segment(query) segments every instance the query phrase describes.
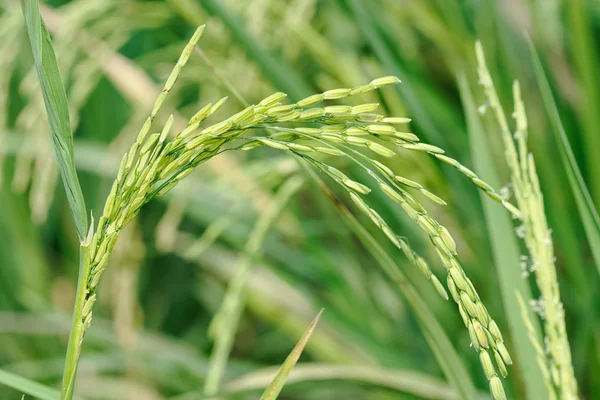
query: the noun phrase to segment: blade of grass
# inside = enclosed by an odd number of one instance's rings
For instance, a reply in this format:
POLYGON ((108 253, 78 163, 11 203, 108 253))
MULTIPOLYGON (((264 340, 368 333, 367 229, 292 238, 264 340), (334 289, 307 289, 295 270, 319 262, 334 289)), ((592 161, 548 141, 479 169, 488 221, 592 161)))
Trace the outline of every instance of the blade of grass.
POLYGON ((599 67, 595 42, 596 37, 588 14, 586 2, 581 0, 571 0, 567 8, 570 21, 570 33, 572 52, 580 78, 580 87, 582 92, 581 111, 581 119, 584 128, 581 133, 584 146, 585 159, 590 181, 590 188, 597 205, 600 200, 600 165, 597 161, 596 153, 600 145, 600 115, 598 111, 600 107, 600 90, 598 78, 598 71, 599 67))
POLYGON ((259 400, 275 400, 281 391, 290 373, 302 354, 302 352, 318 323, 323 312, 323 308, 313 320, 306 332, 296 345, 285 361, 272 381, 262 394, 259 400))
MULTIPOLYGON (((26 378, 0 369, 0 384, 10 387, 18 391, 34 397, 41 400, 58 400, 60 396, 59 391, 34 381, 26 378)), ((80 397, 74 397, 75 400, 84 400, 80 397)))
POLYGON ((206 395, 214 395, 218 392, 235 337, 247 295, 247 286, 253 259, 258 256, 267 232, 290 198, 301 186, 304 180, 296 176, 292 176, 282 186, 277 193, 274 205, 265 209, 258 219, 250 235, 243 254, 238 265, 236 273, 229 285, 221 306, 211 323, 210 334, 214 339, 215 344, 210 359, 210 365, 204 389, 206 395))
POLYGON ((341 214, 345 222, 386 274, 395 284, 408 302, 414 313, 426 339, 450 385, 455 388, 461 399, 470 400, 477 398, 477 392, 472 380, 465 367, 462 360, 454 348, 450 340, 429 307, 427 303, 398 267, 392 258, 381 245, 364 227, 344 205, 331 193, 326 185, 318 175, 312 169, 301 163, 302 166, 317 183, 341 214))
POLYGON ((74 163, 73 141, 70 122, 68 105, 65 91, 61 78, 50 36, 41 17, 38 0, 20 0, 30 41, 34 60, 51 129, 53 142, 68 200, 73 213, 78 235, 80 242, 83 242, 88 230, 87 213, 83 196, 74 163))
MULTIPOLYGON (((423 373, 404 369, 391 369, 372 366, 357 365, 345 366, 315 363, 298 363, 288 376, 287 384, 304 382, 327 381, 337 380, 366 383, 372 385, 391 389, 397 391, 412 394, 420 398, 444 400, 456 400, 460 398, 454 390, 441 380, 423 373)), ((248 373, 227 383, 227 392, 235 393, 265 387, 269 383, 271 378, 277 371, 277 367, 270 367, 248 373)), ((481 393, 478 399, 489 399, 488 395, 481 393)))
MULTIPOLYGON (((524 385, 528 399, 548 398, 547 392, 541 371, 537 363, 535 350, 528 338, 528 332, 521 317, 519 304, 515 292, 528 302, 531 300, 531 291, 527 283, 521 276, 520 259, 520 250, 515 236, 510 218, 504 211, 495 207, 494 203, 486 196, 481 196, 488 233, 493 252, 505 313, 508 320, 512 341, 515 348, 515 355, 524 377, 524 385)), ((495 187, 500 187, 498 174, 492 162, 490 147, 485 138, 485 134, 466 78, 464 74, 460 74, 458 78, 459 88, 466 115, 471 148, 477 172, 491 185, 495 187)), ((541 342, 541 331, 538 320, 532 311, 528 309, 528 317, 534 327, 537 341, 541 342)))
POLYGON ((571 189, 575 198, 577 207, 581 217, 586 235, 589 243, 592 255, 599 273, 600 271, 600 218, 580 170, 572 150, 562 123, 558 109, 540 59, 530 39, 529 42, 529 48, 533 63, 534 71, 541 93, 546 110, 550 118, 550 122, 559 151, 561 160, 565 168, 571 189))

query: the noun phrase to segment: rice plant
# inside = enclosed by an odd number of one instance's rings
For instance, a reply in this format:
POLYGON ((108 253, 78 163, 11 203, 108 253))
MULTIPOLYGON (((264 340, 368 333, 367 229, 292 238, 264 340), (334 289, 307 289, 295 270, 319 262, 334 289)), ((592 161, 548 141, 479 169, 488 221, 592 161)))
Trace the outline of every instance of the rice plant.
MULTIPOLYGON (((479 41, 474 58, 470 46, 474 27, 459 4, 415 4, 410 10, 392 1, 380 0, 381 10, 355 1, 278 4, 255 0, 250 7, 233 2, 173 0, 162 3, 73 1, 58 12, 33 0, 21 4, 38 80, 29 71, 0 82, 11 94, 21 78, 18 101, 2 95, 0 125, 9 128, 2 138, 2 180, 13 185, 0 199, 28 195, 32 221, 41 226, 65 219, 53 211, 63 194, 53 194, 57 173, 47 147, 33 144, 51 138, 78 239, 80 260, 76 288, 70 278, 54 282, 50 293, 8 291, 7 298, 23 299, 31 311, 51 294, 55 303, 73 306, 68 339, 65 355, 49 349, 56 359, 46 382, 63 381, 59 391, 15 374, 21 366, 0 371, 0 382, 39 398, 91 398, 103 382, 116 381, 109 398, 133 398, 137 382, 148 388, 141 398, 258 397, 272 400, 288 389, 292 398, 396 398, 401 391, 415 398, 577 398, 596 392, 585 361, 595 330, 593 317, 578 334, 569 329, 569 320, 593 315, 595 276, 584 268, 587 255, 576 251, 580 235, 565 238, 565 231, 577 232, 577 223, 556 215, 561 183, 548 181, 550 165, 539 149, 539 129, 547 123, 554 129, 568 182, 595 262, 598 221, 593 198, 578 167, 563 124, 538 55, 532 49, 531 60, 549 118, 532 99, 537 93, 513 83, 514 136, 504 110, 504 81, 523 74, 518 68, 486 63, 479 41), (91 126, 85 116, 108 79, 110 88, 135 105, 114 115, 122 121, 109 148, 77 137, 91 126), (161 88, 119 48, 137 40, 136 28, 165 30, 174 19, 197 27, 186 45, 172 39, 181 32, 162 35, 135 60, 166 82, 161 88), (444 55, 444 78, 459 94, 468 129, 447 93, 427 80, 432 69, 416 50, 427 41, 444 55), (145 336, 149 325, 202 349, 197 355, 145 336), (179 318, 175 307, 199 302, 206 317, 179 318), (117 337, 113 344, 103 336, 104 314, 112 314, 117 337), (350 21, 362 32, 344 42, 334 33, 350 21), (264 367, 264 358, 281 363, 292 342, 298 343, 279 371, 264 367), (42 98, 51 130, 32 129, 40 115, 42 98), (320 379, 348 381, 347 387, 312 384, 320 379), (247 318, 256 318, 277 328, 277 335, 266 335, 263 326, 247 318), (268 36, 281 17, 289 22, 278 35, 268 36), (143 350, 146 339, 156 344, 156 354, 143 350), (311 25, 323 15, 333 26, 311 25), (240 362, 243 352, 254 352, 251 362, 240 362), (301 353, 323 364, 299 362, 301 353), (133 27, 115 22, 130 14, 133 27), (174 276, 161 283, 162 266, 174 276), (501 142, 505 161, 493 156, 501 142), (12 134, 10 129, 29 133, 23 140, 12 134), (470 90, 475 79, 482 87, 481 94, 470 90), (255 334, 260 341, 248 346, 245 340, 255 334), (88 373, 92 364, 100 369, 97 377, 88 373), (395 17, 411 23, 394 24, 395 17)), ((26 287, 44 287, 42 273, 54 274, 42 255, 30 254, 35 269, 25 273, 26 287)), ((0 35, 13 44, 22 26, 9 5, 0 17, 8 23, 0 35)), ((491 11, 478 8, 476 30, 492 48, 483 23, 491 11)), ((0 68, 20 70, 26 63, 9 51, 0 68)), ((7 336, 25 331, 19 315, 8 315, 7 336)), ((585 124, 590 129, 593 118, 588 109, 585 124)), ((7 230, 21 224, 7 219, 7 230)))

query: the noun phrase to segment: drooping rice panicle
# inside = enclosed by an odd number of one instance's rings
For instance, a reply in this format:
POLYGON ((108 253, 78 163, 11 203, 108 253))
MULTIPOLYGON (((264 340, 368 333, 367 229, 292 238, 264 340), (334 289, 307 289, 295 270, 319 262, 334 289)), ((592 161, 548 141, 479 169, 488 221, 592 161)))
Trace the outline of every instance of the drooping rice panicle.
POLYGON ((469 332, 473 346, 478 351, 495 399, 504 399, 502 385, 494 368, 490 368, 491 355, 495 358, 501 375, 506 375, 506 366, 512 362, 497 326, 487 311, 471 282, 466 276, 456 256, 456 245, 448 230, 429 215, 427 211, 407 190, 416 190, 438 204, 446 203, 417 183, 395 174, 384 164, 355 150, 356 146, 366 148, 379 156, 390 157, 398 154, 387 146, 393 144, 408 150, 429 153, 454 166, 483 190, 514 213, 519 212, 472 172, 454 160, 443 155, 443 150, 432 145, 421 143, 415 134, 396 131, 396 126, 410 121, 403 117, 387 117, 372 113, 378 106, 374 103, 351 106, 334 105, 322 107, 310 107, 327 100, 336 100, 358 95, 398 83, 395 77, 378 78, 363 86, 330 90, 308 97, 290 105, 281 104, 287 95, 278 92, 226 119, 204 128, 200 125, 221 107, 227 98, 203 107, 189 120, 187 126, 170 138, 174 117, 169 117, 160 132, 150 133, 156 116, 203 31, 200 26, 184 50, 132 146, 124 156, 94 233, 89 238, 88 270, 85 278, 83 305, 75 321, 83 327, 77 331, 76 350, 78 354, 83 336, 91 321, 97 286, 119 234, 138 213, 143 205, 155 197, 166 194, 200 164, 225 151, 250 149, 263 146, 289 151, 306 160, 332 178, 347 191, 352 200, 425 275, 443 298, 449 297, 443 285, 431 271, 423 258, 417 255, 403 238, 394 233, 385 220, 361 198, 371 191, 370 187, 349 177, 339 170, 307 154, 312 152, 326 156, 346 156, 366 170, 383 193, 400 205, 409 216, 429 237, 447 272, 448 287, 469 332), (263 129, 273 132, 270 136, 249 136, 247 132, 263 129))

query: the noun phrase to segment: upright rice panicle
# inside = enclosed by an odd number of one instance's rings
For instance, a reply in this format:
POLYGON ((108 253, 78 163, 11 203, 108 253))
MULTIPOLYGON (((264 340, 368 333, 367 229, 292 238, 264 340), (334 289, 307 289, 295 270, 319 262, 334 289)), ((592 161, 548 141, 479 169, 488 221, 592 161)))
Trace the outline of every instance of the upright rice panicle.
POLYGON ((481 44, 477 42, 476 47, 479 78, 497 121, 500 126, 505 149, 506 160, 511 172, 511 179, 517 204, 522 213, 522 226, 519 230, 529 253, 530 267, 525 273, 533 272, 541 295, 538 303, 548 346, 547 359, 543 363, 549 363, 550 374, 546 374, 551 395, 558 398, 572 400, 577 399, 577 384, 574 374, 565 323, 564 309, 560 298, 551 233, 545 215, 543 198, 532 154, 527 151, 527 120, 519 84, 515 81, 513 86, 514 106, 514 117, 516 121, 515 142, 512 137, 509 126, 500 103, 490 74, 487 68, 481 44))

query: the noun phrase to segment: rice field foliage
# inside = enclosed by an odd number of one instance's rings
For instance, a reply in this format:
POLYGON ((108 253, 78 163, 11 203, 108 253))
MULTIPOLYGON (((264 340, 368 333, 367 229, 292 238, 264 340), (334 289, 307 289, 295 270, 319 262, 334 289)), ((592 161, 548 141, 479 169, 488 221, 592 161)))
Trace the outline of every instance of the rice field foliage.
POLYGON ((598 121, 597 45, 600 9, 590 2, 337 0, 333 1, 212 0, 124 1, 103 0, 39 1, 5 1, 0 12, 0 232, 0 394, 1 398, 80 399, 256 399, 590 399, 600 396, 598 336, 598 169, 594 161, 598 121))

